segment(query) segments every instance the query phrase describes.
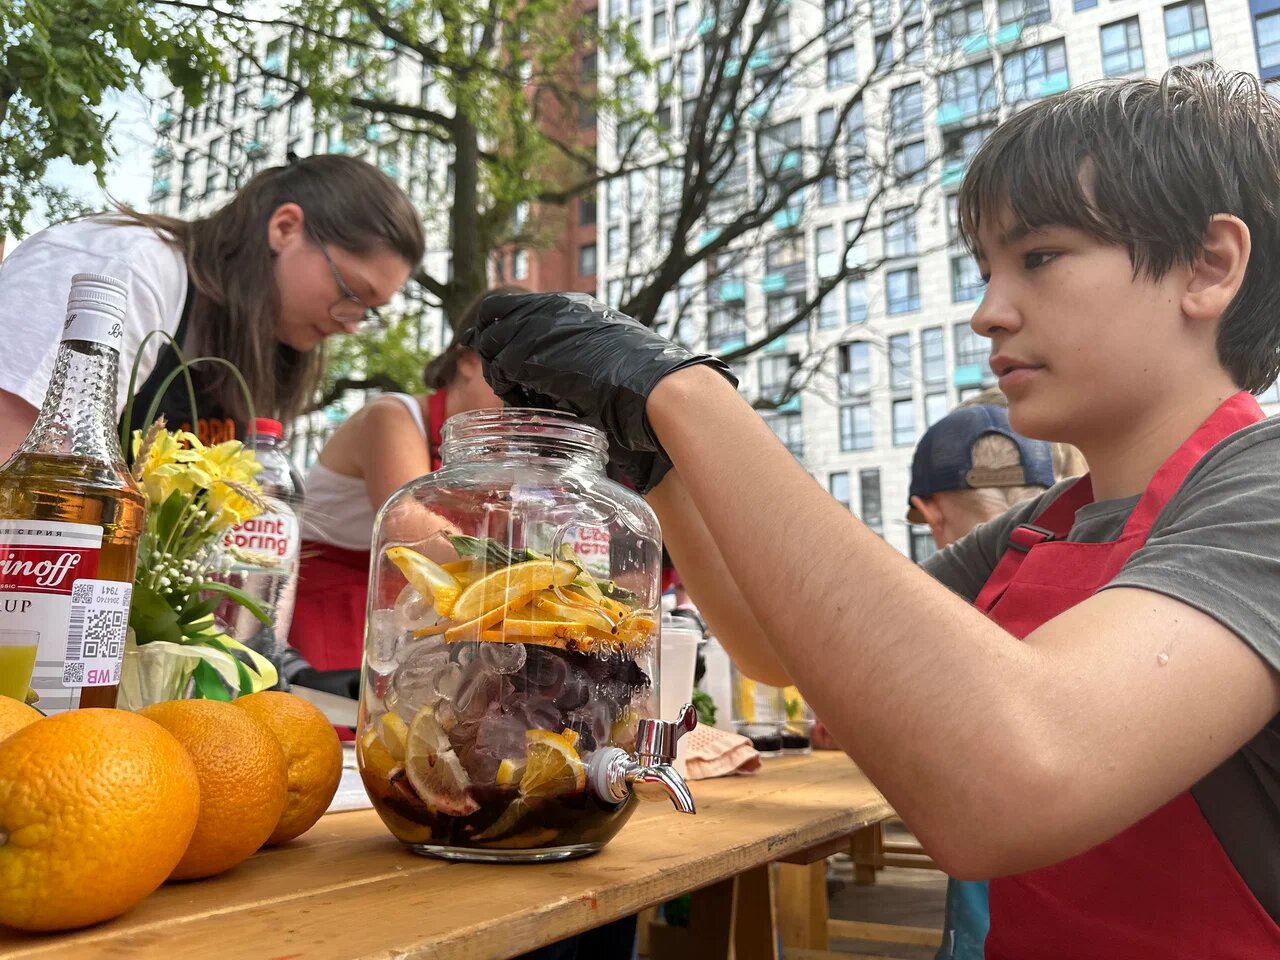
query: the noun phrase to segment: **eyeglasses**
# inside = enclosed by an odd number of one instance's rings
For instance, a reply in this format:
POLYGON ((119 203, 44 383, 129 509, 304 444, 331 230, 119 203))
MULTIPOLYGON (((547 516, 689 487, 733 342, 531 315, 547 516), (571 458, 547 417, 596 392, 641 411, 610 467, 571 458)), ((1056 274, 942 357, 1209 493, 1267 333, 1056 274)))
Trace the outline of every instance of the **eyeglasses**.
POLYGON ((350 288, 323 243, 313 237, 312 241, 321 252, 331 271, 342 297, 328 308, 329 315, 335 322, 347 323, 372 324, 383 327, 385 323, 378 310, 370 306, 350 288))

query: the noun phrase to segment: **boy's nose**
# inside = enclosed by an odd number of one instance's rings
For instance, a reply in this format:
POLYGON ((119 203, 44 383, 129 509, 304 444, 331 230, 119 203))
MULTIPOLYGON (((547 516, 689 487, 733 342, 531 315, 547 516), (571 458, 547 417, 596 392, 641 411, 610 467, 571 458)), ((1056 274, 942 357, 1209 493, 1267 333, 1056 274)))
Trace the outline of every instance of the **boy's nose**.
POLYGON ((1010 332, 1019 328, 1022 322, 1020 312, 1002 285, 997 283, 993 278, 987 285, 971 319, 970 324, 975 333, 990 338, 1001 332, 1010 332))

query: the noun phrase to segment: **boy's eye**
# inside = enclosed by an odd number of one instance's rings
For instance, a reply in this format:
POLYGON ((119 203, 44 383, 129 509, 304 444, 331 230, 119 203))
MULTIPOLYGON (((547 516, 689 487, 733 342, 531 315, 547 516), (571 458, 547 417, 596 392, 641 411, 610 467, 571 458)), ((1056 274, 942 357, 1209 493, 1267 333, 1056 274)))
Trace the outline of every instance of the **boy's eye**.
POLYGON ((1058 253, 1051 251, 1043 251, 1038 250, 1029 252, 1024 255, 1024 267, 1028 269, 1035 269, 1048 263, 1056 257, 1058 253))

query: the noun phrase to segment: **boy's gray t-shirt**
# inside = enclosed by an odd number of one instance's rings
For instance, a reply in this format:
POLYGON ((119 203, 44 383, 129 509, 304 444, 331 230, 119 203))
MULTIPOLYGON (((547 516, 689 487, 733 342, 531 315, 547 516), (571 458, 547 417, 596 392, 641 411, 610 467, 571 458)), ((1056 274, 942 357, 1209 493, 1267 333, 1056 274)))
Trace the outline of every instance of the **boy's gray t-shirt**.
MULTIPOLYGON (((1280 417, 1253 424, 1219 443, 1200 460, 1154 522, 1148 538, 1105 589, 1115 587, 1141 588, 1173 597, 1209 615, 1235 633, 1275 669, 1280 671, 1280 417)), ((1234 865, 1264 908, 1280 923, 1280 716, 1236 754, 1191 789, 1194 796, 1234 865)), ((927 572, 972 603, 1001 557, 1014 527, 1034 521, 1072 481, 1061 482, 1039 497, 1019 505, 923 562, 927 572)), ((1118 538, 1139 497, 1088 504, 1077 512, 1068 541, 1101 544, 1118 538)))

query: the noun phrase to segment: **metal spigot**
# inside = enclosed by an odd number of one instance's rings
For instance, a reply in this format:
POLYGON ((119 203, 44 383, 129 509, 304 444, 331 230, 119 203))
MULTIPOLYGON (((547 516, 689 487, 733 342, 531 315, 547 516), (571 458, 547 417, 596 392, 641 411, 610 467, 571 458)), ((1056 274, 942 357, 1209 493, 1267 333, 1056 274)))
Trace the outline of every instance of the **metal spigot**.
POLYGON ((696 812, 694 799, 685 780, 672 766, 679 738, 697 727, 697 714, 692 704, 686 704, 674 722, 650 719, 639 720, 636 754, 632 756, 616 746, 596 751, 588 763, 588 779, 593 789, 601 798, 614 803, 621 803, 632 793, 644 800, 670 799, 677 811, 689 814, 696 812))

